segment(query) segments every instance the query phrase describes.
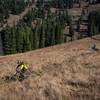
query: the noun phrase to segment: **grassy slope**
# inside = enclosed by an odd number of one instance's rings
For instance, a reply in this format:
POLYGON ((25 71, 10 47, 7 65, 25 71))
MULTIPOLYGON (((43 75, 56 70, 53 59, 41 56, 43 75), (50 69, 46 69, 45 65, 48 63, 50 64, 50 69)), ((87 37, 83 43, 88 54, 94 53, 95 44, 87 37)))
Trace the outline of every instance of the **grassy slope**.
POLYGON ((26 80, 22 82, 12 82, 6 83, 8 82, 2 82, 1 78, 0 81, 0 100, 100 100, 100 54, 100 50, 98 51, 94 51, 90 50, 89 46, 93 43, 96 43, 98 49, 100 49, 100 36, 96 36, 95 39, 92 39, 88 38, 69 43, 55 46, 37 50, 21 54, 18 54, 6 56, 1 56, 0 59, 0 73, 1 77, 10 73, 14 73, 15 71, 16 61, 19 60, 19 59, 29 63, 31 66, 31 71, 34 73, 31 77, 26 80))

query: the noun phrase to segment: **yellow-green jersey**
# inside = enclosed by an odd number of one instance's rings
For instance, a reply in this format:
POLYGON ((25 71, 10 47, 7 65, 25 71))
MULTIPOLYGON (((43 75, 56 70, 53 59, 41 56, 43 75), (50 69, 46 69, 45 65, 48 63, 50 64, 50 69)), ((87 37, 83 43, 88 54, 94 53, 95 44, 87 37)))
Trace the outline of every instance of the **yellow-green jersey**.
POLYGON ((28 66, 25 64, 23 64, 19 67, 22 69, 28 69, 28 66))

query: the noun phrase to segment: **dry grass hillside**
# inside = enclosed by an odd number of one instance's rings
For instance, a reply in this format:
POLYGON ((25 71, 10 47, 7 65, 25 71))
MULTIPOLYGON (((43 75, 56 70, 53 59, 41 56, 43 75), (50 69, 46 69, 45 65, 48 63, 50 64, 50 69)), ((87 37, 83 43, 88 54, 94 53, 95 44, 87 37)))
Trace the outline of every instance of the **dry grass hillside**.
POLYGON ((31 69, 32 75, 27 79, 21 82, 17 81, 7 82, 3 81, 0 77, 0 100, 100 100, 100 36, 97 36, 93 38, 88 38, 65 44, 50 47, 29 52, 21 54, 18 54, 6 56, 1 56, 0 59, 0 76, 2 77, 11 73, 15 73, 15 68, 17 60, 22 60, 30 64, 31 65, 31 69), (95 42, 98 49, 97 51, 94 51, 90 49, 90 45, 95 42))

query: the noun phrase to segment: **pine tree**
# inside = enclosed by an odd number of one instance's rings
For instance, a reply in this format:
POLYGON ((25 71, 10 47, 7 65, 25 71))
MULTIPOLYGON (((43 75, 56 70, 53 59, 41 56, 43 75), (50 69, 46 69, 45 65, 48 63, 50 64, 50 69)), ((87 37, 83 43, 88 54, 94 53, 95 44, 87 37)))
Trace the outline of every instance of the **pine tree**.
POLYGON ((46 41, 45 39, 45 44, 46 48, 48 46, 50 46, 50 28, 49 23, 50 25, 49 21, 50 23, 50 19, 48 18, 44 20, 45 22, 45 28, 46 26, 45 31, 45 35, 46 41))
POLYGON ((52 23, 51 33, 51 37, 50 41, 51 45, 55 45, 55 26, 53 22, 52 23))
POLYGON ((15 28, 11 28, 11 33, 10 37, 11 41, 10 39, 11 44, 10 48, 11 46, 11 54, 17 53, 16 44, 16 28, 14 27, 15 28))
POLYGON ((31 50, 33 50, 34 49, 33 44, 34 44, 33 41, 34 37, 33 39, 33 33, 34 35, 33 30, 31 26, 30 31, 29 38, 31 46, 31 50))
POLYGON ((70 22, 69 33, 71 37, 71 42, 73 39, 74 31, 71 23, 70 22))
POLYGON ((17 27, 16 34, 16 40, 17 48, 17 52, 23 52, 23 41, 24 43, 23 37, 24 31, 23 27, 17 27))
POLYGON ((37 25, 34 30, 33 28, 33 49, 35 49, 39 48, 39 27, 37 25))
POLYGON ((10 40, 11 38, 10 37, 11 31, 9 26, 7 26, 5 30, 2 30, 1 35, 3 42, 3 48, 4 54, 10 54, 11 52, 11 44, 10 40))
POLYGON ((56 41, 55 39, 56 43, 57 44, 64 43, 64 35, 62 31, 62 26, 58 23, 57 22, 55 29, 55 34, 56 38, 55 36, 56 41))
POLYGON ((43 20, 40 30, 41 30, 40 33, 40 42, 39 47, 41 48, 45 47, 45 31, 46 25, 45 27, 45 22, 43 20))
POLYGON ((30 35, 32 31, 30 30, 32 29, 26 26, 25 28, 24 26, 24 28, 23 41, 24 41, 23 44, 23 52, 28 51, 32 49, 30 38, 30 35))

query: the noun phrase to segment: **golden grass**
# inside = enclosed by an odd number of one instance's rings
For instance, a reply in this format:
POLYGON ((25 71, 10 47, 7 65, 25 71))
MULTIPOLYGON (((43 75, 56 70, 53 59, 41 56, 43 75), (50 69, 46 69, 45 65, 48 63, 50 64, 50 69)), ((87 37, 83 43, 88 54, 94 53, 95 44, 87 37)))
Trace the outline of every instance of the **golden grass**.
POLYGON ((3 81, 0 77, 0 100, 100 100, 100 51, 92 51, 88 48, 90 44, 95 42, 97 45, 98 49, 100 49, 100 42, 99 42, 95 40, 88 39, 84 39, 72 43, 64 44, 56 46, 38 50, 22 54, 15 55, 3 57, 0 57, 0 67, 1 67, 0 71, 0 75, 2 76, 9 75, 9 73, 13 73, 15 72, 15 68, 16 62, 19 58, 27 62, 32 66, 31 69, 32 75, 27 79, 21 82, 18 81, 14 82, 9 82, 3 81))

